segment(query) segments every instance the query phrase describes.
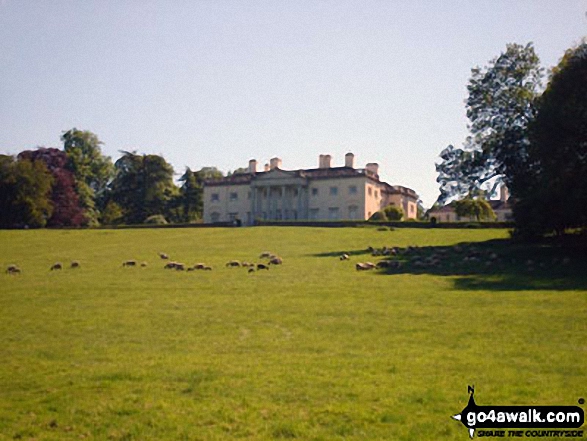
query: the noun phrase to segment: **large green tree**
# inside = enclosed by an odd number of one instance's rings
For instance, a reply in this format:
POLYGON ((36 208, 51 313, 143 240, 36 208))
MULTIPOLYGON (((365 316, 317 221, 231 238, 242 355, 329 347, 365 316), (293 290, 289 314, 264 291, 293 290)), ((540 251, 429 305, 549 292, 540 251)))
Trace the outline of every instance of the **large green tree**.
POLYGON ((76 190, 81 204, 85 211, 85 216, 89 224, 97 224, 100 213, 97 201, 103 197, 109 183, 114 175, 114 168, 110 157, 103 155, 101 149, 102 143, 94 133, 74 128, 62 134, 61 139, 64 145, 64 150, 68 159, 67 168, 73 173, 76 184, 76 190))
POLYGON ((27 226, 32 227, 44 227, 53 212, 53 206, 50 198, 53 182, 53 178, 44 162, 40 160, 21 159, 17 160, 10 156, 0 155, 0 227, 4 228, 21 227, 27 226))
POLYGON ((463 196, 475 191, 487 183, 492 183, 494 188, 503 181, 514 190, 516 175, 527 166, 529 144, 528 127, 535 115, 535 102, 541 87, 542 69, 532 44, 525 45, 509 44, 500 56, 490 61, 486 68, 474 68, 467 88, 469 93, 466 105, 471 135, 466 140, 462 149, 451 145, 441 152, 442 163, 436 165, 441 194, 438 202, 443 202, 457 196, 463 196))
POLYGON ((150 215, 161 214, 166 215, 169 208, 169 202, 178 194, 178 190, 173 181, 173 167, 167 163, 163 157, 156 155, 140 155, 135 152, 121 152, 124 154, 114 163, 116 174, 110 186, 111 190, 109 198, 121 207, 124 213, 123 218, 126 223, 143 223, 150 215))
POLYGON ((515 214, 519 232, 539 234, 555 231, 562 234, 567 228, 587 226, 587 41, 567 51, 558 65, 553 70, 547 87, 537 103, 537 114, 530 127, 531 141, 529 166, 524 177, 524 185, 519 188, 515 214))

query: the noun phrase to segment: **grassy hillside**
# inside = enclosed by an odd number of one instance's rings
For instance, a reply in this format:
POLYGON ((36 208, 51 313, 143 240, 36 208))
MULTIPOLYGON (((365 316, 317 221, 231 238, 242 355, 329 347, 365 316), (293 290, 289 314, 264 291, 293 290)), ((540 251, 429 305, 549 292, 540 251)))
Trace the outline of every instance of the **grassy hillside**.
POLYGON ((449 417, 461 411, 467 403, 467 385, 475 384, 477 404, 576 405, 579 398, 587 398, 587 286, 585 257, 550 247, 512 248, 504 244, 505 230, 414 230, 378 231, 373 228, 263 228, 58 231, 0 231, 0 439, 224 440, 229 439, 467 440, 466 428, 449 417), (418 253, 442 256, 438 265, 418 266, 406 256, 401 268, 360 272, 354 269, 355 262, 382 260, 366 253, 367 247, 420 246, 418 253), (257 256, 267 250, 282 256, 284 265, 249 274, 244 268, 225 268, 225 263, 232 259, 262 262, 257 256), (188 265, 203 261, 214 270, 187 272, 164 270, 158 251, 188 265), (469 261, 465 252, 453 253, 455 243, 477 243, 478 260, 469 261), (146 268, 121 266, 126 259, 149 262, 146 268), (20 276, 3 273, 9 263, 22 268, 20 276), (48 271, 56 260, 66 264, 62 271, 48 271), (67 268, 73 259, 81 262, 81 269, 67 268), (351 255, 349 262, 337 259, 343 251, 351 255), (490 252, 499 256, 487 263, 490 252))

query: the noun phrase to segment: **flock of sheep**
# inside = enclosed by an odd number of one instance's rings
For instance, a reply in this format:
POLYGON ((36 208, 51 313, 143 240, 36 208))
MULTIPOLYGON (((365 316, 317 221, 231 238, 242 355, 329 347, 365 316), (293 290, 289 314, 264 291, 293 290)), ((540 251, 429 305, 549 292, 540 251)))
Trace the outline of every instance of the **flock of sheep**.
MULTIPOLYGON (((270 252, 264 252, 258 257, 266 261, 262 263, 255 263, 243 261, 233 260, 226 263, 226 268, 231 268, 240 267, 247 268, 249 273, 252 273, 259 270, 269 270, 271 265, 283 265, 283 259, 279 256, 270 252)), ((188 266, 183 263, 169 260, 168 254, 160 252, 159 257, 164 260, 168 261, 163 268, 166 269, 172 269, 180 271, 194 271, 199 270, 208 271, 212 271, 212 266, 202 263, 197 263, 192 266, 188 266)), ((123 262, 121 267, 148 267, 147 262, 139 262, 131 259, 123 262)), ((11 264, 6 268, 6 273, 12 275, 21 274, 22 270, 17 265, 11 264)), ((50 266, 50 271, 62 270, 64 266, 61 262, 57 262, 50 266)), ((73 260, 69 266, 73 269, 82 267, 79 261, 73 260)))

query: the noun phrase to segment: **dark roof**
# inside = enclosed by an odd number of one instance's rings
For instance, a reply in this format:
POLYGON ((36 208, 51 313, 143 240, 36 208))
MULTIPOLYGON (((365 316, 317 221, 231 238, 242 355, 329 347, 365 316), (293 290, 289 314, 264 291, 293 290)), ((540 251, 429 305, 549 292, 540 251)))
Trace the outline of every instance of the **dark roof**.
MULTIPOLYGON (((370 179, 380 183, 378 176, 372 174, 364 169, 356 169, 349 167, 332 167, 328 168, 303 169, 290 171, 281 170, 293 176, 312 179, 350 178, 355 177, 365 176, 370 179)), ((218 179, 206 180, 205 184, 209 186, 236 185, 241 185, 250 183, 253 177, 261 176, 270 172, 258 172, 254 174, 248 173, 236 174, 218 179)))
MULTIPOLYGON (((417 200, 418 196, 416 192, 409 188, 401 186, 393 186, 385 182, 380 181, 378 175, 374 174, 366 169, 357 169, 350 167, 331 167, 327 168, 322 168, 304 169, 289 171, 278 169, 289 174, 293 177, 297 177, 306 178, 314 180, 337 178, 342 178, 365 177, 375 182, 385 186, 384 191, 390 194, 400 194, 411 197, 417 200)), ((253 174, 251 173, 235 174, 219 179, 209 180, 205 181, 205 185, 210 186, 239 185, 250 184, 254 177, 258 177, 271 172, 257 172, 253 174)))

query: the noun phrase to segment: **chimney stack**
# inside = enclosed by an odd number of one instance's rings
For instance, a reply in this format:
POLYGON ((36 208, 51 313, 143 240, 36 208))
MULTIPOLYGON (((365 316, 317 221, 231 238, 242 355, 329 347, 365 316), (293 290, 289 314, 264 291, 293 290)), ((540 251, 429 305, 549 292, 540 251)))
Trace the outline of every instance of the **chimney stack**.
POLYGON ((269 164, 266 163, 264 166, 264 171, 267 172, 271 169, 270 168, 269 164))
POLYGON ((352 168, 354 168, 354 154, 349 152, 345 156, 345 167, 352 168))
POLYGON ((366 168, 367 172, 376 176, 377 178, 378 176, 378 170, 379 166, 378 163, 368 163, 367 165, 366 163, 366 168))
POLYGON ((331 155, 320 155, 319 158, 319 168, 330 168, 331 166, 331 159, 332 159, 331 155))
POLYGON ((249 170, 248 168, 249 173, 254 174, 257 172, 257 162, 255 159, 251 159, 249 162, 249 170))
POLYGON ((506 187, 503 183, 500 188, 500 201, 505 202, 507 202, 509 198, 509 192, 507 186, 506 187))
POLYGON ((280 158, 276 157, 270 160, 270 169, 272 170, 277 168, 281 168, 282 161, 280 158))

